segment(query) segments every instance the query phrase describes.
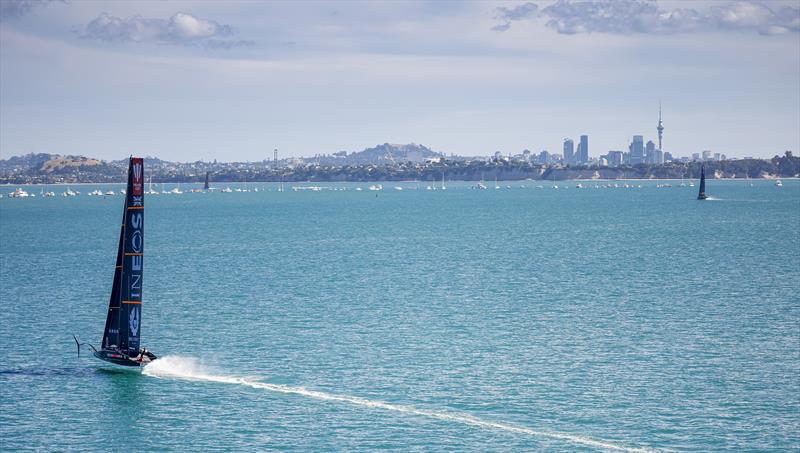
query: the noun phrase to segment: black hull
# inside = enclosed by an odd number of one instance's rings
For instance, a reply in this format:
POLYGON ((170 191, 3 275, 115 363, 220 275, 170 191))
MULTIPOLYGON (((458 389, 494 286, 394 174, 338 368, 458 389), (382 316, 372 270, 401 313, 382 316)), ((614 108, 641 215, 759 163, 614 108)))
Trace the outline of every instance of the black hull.
POLYGON ((154 355, 152 360, 148 357, 141 359, 133 359, 116 351, 108 350, 102 350, 100 351, 94 351, 93 355, 97 358, 104 361, 117 365, 129 367, 138 367, 150 363, 155 357, 154 355))
POLYGON ((697 199, 700 200, 705 200, 709 197, 703 193, 702 193, 698 195, 697 199))

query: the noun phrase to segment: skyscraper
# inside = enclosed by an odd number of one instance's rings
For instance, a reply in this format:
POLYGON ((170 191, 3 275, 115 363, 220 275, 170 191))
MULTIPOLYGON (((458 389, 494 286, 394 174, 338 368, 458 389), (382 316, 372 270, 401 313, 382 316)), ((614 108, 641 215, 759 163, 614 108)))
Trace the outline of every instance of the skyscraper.
POLYGON ((574 143, 572 139, 566 138, 564 140, 563 148, 564 160, 565 164, 574 164, 574 143))
POLYGON ((655 144, 650 140, 646 144, 645 148, 646 152, 645 157, 645 162, 647 163, 654 164, 658 163, 656 160, 655 144))
POLYGON ((588 135, 581 135, 578 150, 577 156, 577 160, 578 164, 584 164, 588 163, 589 159, 588 154, 588 135))
POLYGON ((643 136, 639 135, 634 135, 632 142, 629 147, 630 157, 630 164, 635 165, 640 164, 644 162, 644 147, 643 136))

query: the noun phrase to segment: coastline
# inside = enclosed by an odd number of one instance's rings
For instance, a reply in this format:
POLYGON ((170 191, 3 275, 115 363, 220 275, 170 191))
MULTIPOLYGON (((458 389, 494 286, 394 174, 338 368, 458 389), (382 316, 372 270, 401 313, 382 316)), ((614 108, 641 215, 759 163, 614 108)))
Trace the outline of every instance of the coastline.
MULTIPOLYGON (((284 184, 370 184, 374 183, 383 184, 395 183, 400 184, 429 184, 432 180, 374 180, 330 181, 303 181, 285 180, 284 184)), ((35 186, 35 187, 46 186, 64 187, 73 186, 124 186, 125 182, 81 182, 79 183, 50 183, 46 184, 38 183, 0 183, 0 187, 35 186)), ((681 179, 669 178, 618 178, 614 179, 602 178, 573 178, 571 179, 556 179, 557 182, 569 181, 584 182, 617 181, 656 182, 660 183, 667 182, 681 182, 681 179)), ((800 176, 783 177, 779 176, 771 176, 748 179, 732 177, 714 178, 707 178, 707 180, 720 181, 766 181, 789 180, 800 180, 800 176)), ((254 184, 279 184, 280 181, 251 180, 246 182, 242 181, 216 181, 217 184, 233 185, 254 184)), ((497 182, 552 182, 552 179, 501 179, 497 182)), ((175 185, 179 184, 192 185, 202 185, 204 181, 192 181, 190 182, 156 182, 152 184, 164 184, 175 185)), ((480 182, 480 180, 470 179, 446 179, 446 183, 471 183, 480 182)), ((690 181, 699 180, 699 178, 686 178, 682 181, 690 181)), ((441 181, 436 181, 437 186, 441 181)), ((487 179, 485 182, 492 182, 487 179)))

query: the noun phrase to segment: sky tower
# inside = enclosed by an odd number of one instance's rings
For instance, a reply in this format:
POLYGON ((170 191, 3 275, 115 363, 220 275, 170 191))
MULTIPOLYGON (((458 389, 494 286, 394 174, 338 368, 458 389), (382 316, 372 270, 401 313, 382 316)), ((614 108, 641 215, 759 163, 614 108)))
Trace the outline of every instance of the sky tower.
POLYGON ((662 144, 662 137, 664 128, 662 124, 661 111, 661 103, 659 103, 659 119, 657 128, 658 134, 658 149, 662 151, 663 151, 662 144))

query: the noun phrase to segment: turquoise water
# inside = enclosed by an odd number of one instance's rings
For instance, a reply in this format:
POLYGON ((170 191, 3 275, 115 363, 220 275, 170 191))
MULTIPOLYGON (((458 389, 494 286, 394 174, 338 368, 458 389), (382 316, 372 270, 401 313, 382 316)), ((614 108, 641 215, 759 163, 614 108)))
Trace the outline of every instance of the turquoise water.
POLYGON ((658 189, 649 181, 639 189, 549 189, 520 188, 520 181, 509 190, 470 190, 467 183, 450 183, 446 192, 404 190, 362 191, 320 191, 270 192, 191 194, 147 197, 142 343, 164 358, 140 372, 120 371, 89 357, 76 358, 72 334, 98 344, 103 328, 116 251, 122 197, 0 199, 0 448, 48 450, 424 450, 429 451, 662 449, 688 451, 788 450, 800 448, 800 181, 792 180, 779 189, 769 182, 709 181, 713 201, 696 202, 696 188, 658 189))

